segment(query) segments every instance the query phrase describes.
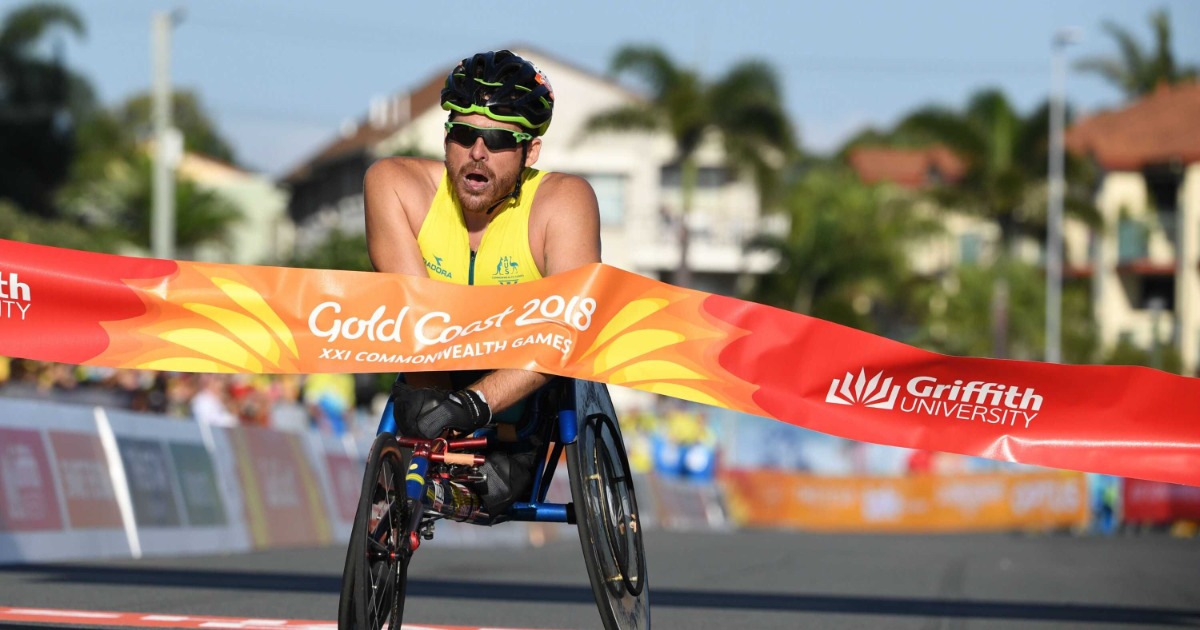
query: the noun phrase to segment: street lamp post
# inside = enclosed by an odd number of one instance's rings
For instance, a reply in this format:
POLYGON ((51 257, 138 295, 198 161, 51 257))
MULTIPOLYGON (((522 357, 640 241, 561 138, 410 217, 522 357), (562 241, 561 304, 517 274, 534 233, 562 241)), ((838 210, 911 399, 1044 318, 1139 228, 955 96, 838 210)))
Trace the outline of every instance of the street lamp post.
POLYGON ((1047 280, 1045 338, 1045 361, 1053 363, 1061 363, 1061 299, 1063 268, 1063 199, 1065 186, 1064 175, 1064 147, 1065 89, 1066 73, 1064 48, 1080 40, 1080 29, 1066 28, 1056 32, 1053 42, 1052 69, 1052 81, 1050 99, 1050 122, 1048 204, 1048 229, 1046 251, 1046 268, 1047 280))
POLYGON ((154 147, 152 190, 151 245, 153 256, 162 259, 175 258, 175 183, 174 172, 182 153, 180 133, 172 127, 172 95, 170 73, 171 32, 173 27, 182 21, 183 12, 179 9, 169 12, 157 12, 152 16, 151 38, 152 84, 152 122, 155 142, 154 147))

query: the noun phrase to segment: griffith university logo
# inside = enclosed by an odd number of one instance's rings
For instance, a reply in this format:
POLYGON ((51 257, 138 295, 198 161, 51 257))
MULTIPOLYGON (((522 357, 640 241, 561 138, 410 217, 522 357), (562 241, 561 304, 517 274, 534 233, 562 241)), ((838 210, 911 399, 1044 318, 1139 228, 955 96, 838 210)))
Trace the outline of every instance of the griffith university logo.
POLYGON ((31 303, 30 289, 28 285, 20 281, 17 273, 10 273, 6 274, 0 270, 0 319, 17 319, 24 320, 31 303))
POLYGON ((848 371, 843 378, 833 380, 826 398, 827 403, 846 405, 865 405, 866 407, 890 410, 894 408, 900 389, 899 385, 892 386, 893 379, 889 377, 880 382, 883 373, 879 372, 868 381, 864 369, 861 368, 856 380, 848 371))
POLYGON ((919 375, 893 386, 893 377, 884 378, 882 370, 868 379, 865 369, 861 369, 856 377, 848 371, 843 378, 834 378, 824 401, 831 404, 859 406, 990 424, 1026 428, 1037 418, 1043 405, 1043 398, 1033 387, 975 380, 964 377, 942 382, 935 376, 919 375))

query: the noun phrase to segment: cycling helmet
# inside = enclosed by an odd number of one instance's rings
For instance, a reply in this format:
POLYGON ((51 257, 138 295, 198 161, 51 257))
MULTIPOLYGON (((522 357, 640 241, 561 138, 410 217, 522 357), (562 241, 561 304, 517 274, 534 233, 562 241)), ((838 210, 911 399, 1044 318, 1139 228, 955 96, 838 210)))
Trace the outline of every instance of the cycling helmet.
POLYGON ((481 113, 494 120, 519 124, 535 135, 543 135, 550 125, 554 101, 554 95, 548 79, 532 63, 506 49, 477 54, 462 61, 450 74, 441 93, 441 105, 444 110, 466 114, 481 113))

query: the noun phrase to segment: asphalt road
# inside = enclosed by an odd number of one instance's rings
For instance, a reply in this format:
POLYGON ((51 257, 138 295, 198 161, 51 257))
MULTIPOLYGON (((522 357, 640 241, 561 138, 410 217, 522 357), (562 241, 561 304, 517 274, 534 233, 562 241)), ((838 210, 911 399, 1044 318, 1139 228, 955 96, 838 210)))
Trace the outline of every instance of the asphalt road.
MULTIPOLYGON (((1158 537, 1090 538, 983 535, 904 536, 802 534, 758 531, 733 534, 691 534, 649 532, 646 543, 654 627, 660 629, 900 628, 918 630, 1200 627, 1200 541, 1158 537)), ((317 548, 262 552, 247 555, 0 567, 0 605, 90 610, 322 620, 335 620, 343 555, 342 548, 317 548)), ((576 539, 567 538, 538 549, 465 550, 424 547, 411 565, 406 623, 588 630, 600 627, 576 539)), ((33 627, 0 624, 0 630, 33 627)))

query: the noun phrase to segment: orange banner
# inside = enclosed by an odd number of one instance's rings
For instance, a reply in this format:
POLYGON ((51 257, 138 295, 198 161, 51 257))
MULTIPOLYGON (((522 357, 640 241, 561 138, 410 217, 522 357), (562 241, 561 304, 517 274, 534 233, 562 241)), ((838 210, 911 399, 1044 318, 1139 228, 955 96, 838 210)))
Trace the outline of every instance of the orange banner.
POLYGON ((1061 527, 1086 524, 1088 518, 1086 480, 1082 474, 1066 471, 1013 474, 991 474, 881 478, 835 478, 768 470, 731 471, 722 476, 730 511, 740 525, 834 531, 882 531, 929 532, 1001 530, 1061 527))
POLYGON ((535 282, 503 286, 463 286, 401 275, 195 263, 122 257, 0 241, 0 355, 89 365, 176 371, 289 373, 433 371, 518 368, 624 386, 772 418, 855 440, 1200 486, 1200 382, 1144 368, 1064 365, 942 356, 800 314, 669 285, 597 263, 535 282))

